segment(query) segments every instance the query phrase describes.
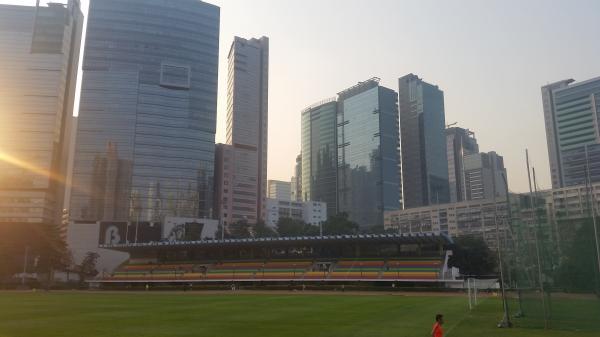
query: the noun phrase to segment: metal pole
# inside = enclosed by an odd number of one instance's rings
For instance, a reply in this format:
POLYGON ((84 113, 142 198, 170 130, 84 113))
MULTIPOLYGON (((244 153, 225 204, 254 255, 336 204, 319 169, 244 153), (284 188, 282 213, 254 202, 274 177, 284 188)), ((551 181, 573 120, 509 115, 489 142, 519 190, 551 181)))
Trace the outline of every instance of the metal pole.
POLYGON ((126 223, 125 243, 126 244, 128 244, 129 243, 128 238, 128 234, 130 223, 132 220, 131 214, 130 211, 134 209, 133 198, 131 194, 129 197, 130 206, 129 204, 129 212, 128 220, 126 223))
POLYGON ((539 249, 537 229, 539 228, 539 220, 536 211, 534 207, 533 198, 534 197, 532 188, 530 167, 529 162, 528 150, 526 148, 526 162, 528 174, 528 179, 530 194, 530 206, 538 227, 534 231, 534 239, 536 254, 538 274, 538 280, 540 284, 541 300, 543 308, 544 322, 544 328, 547 329, 548 327, 546 307, 544 293, 545 295, 541 267, 541 261, 539 249))
POLYGON ((467 284, 468 294, 468 298, 469 310, 472 310, 472 305, 471 292, 471 288, 470 284, 471 278, 467 278, 467 284))
POLYGON ((476 307, 478 305, 477 294, 477 288, 476 279, 473 279, 473 285, 474 299, 474 303, 476 307))
MULTIPOLYGON (((512 248, 517 250, 517 254, 512 254, 511 261, 513 258, 515 263, 519 264, 519 253, 518 238, 516 239, 513 231, 512 222, 512 212, 510 200, 509 189, 505 173, 503 173, 502 176, 506 193, 507 217, 507 223, 509 232, 513 241, 514 248, 512 248)), ((517 288, 517 294, 519 302, 519 311, 516 315, 516 317, 523 317, 523 313, 521 293, 520 289, 518 289, 517 277, 515 277, 515 288, 517 288)), ((510 281, 510 275, 509 278, 510 281)))
POLYGON ((27 269, 28 260, 28 256, 29 246, 26 246, 25 249, 24 261, 23 268, 23 273, 21 279, 21 284, 24 285, 25 285, 25 277, 27 269))
POLYGON ((587 179, 589 183, 589 187, 592 192, 591 195, 591 203, 592 217, 594 233, 595 242, 597 258, 598 269, 600 273, 600 246, 598 240, 598 232, 596 219, 596 215, 594 194, 594 190, 592 184, 590 170, 589 166, 588 145, 585 146, 586 171, 587 179))
POLYGON ((140 211, 138 210, 136 218, 136 222, 135 235, 134 242, 137 243, 138 239, 138 231, 139 223, 140 211))
POLYGON ((224 222, 225 221, 221 220, 221 241, 225 240, 224 239, 224 235, 225 231, 224 222))
MULTIPOLYGON (((503 263, 501 249, 500 244, 501 246, 499 231, 499 225, 497 220, 497 216, 495 214, 494 219, 496 227, 496 233, 497 251, 499 266, 500 276, 500 280, 502 299, 503 304, 504 316, 503 320, 497 326, 504 328, 508 327, 512 327, 512 324, 510 320, 509 309, 506 294, 504 278, 503 263)), ((496 210, 496 199, 494 195, 494 206, 496 210)))
POLYGON ((504 317, 502 321, 498 323, 498 327, 504 328, 508 327, 512 327, 512 322, 511 324, 508 304, 506 296, 506 292, 504 278, 503 262, 502 257, 500 235, 497 212, 497 199, 496 195, 495 172, 495 168, 492 164, 492 175, 494 179, 494 183, 492 185, 493 190, 494 206, 494 220, 496 231, 496 236, 497 250, 498 260, 500 275, 500 281, 502 298, 504 317))

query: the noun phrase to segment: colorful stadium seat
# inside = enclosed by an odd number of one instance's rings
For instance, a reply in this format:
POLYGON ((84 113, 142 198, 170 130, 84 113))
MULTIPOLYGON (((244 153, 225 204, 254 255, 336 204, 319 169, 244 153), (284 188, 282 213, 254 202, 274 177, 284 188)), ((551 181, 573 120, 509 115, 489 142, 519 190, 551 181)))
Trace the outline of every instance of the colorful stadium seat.
POLYGON ((207 281, 256 280, 260 281, 293 280, 394 280, 414 280, 423 281, 439 279, 443 264, 441 258, 432 258, 374 259, 343 259, 316 263, 309 260, 272 260, 236 261, 184 263, 128 263, 121 266, 110 276, 104 279, 115 281, 163 281, 182 280, 207 281), (324 262, 332 270, 314 270, 320 265, 321 269, 324 262))

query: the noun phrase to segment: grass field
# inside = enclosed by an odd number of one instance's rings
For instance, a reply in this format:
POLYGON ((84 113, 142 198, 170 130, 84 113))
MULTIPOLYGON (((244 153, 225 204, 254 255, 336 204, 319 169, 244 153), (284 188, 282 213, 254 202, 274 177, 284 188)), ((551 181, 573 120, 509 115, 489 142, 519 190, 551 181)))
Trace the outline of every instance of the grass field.
POLYGON ((468 337, 520 336, 569 337, 598 337, 600 332, 581 332, 517 328, 509 329, 497 329, 494 324, 501 318, 500 301, 494 298, 484 299, 475 311, 468 312, 466 298, 453 296, 425 296, 326 294, 246 294, 242 293, 228 294, 145 292, 134 293, 84 292, 40 292, 34 293, 0 292, 0 337, 150 337, 206 336, 211 337, 286 337, 353 337, 430 336, 430 329, 435 313, 440 312, 445 315, 447 336, 468 337))

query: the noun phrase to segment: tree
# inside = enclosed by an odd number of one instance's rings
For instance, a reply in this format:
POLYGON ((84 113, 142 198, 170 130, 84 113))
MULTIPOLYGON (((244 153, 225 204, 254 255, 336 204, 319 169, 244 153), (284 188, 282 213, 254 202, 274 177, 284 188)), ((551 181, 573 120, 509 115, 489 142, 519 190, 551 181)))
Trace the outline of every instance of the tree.
POLYGON ((27 273, 36 272, 41 280, 45 278, 49 286, 54 270, 65 270, 70 263, 70 253, 57 225, 42 223, 5 223, 0 225, 0 279, 7 279, 18 273, 22 272, 25 258, 27 255, 26 270, 27 273))
POLYGON ((556 274, 556 284, 569 291, 600 291, 598 279, 600 272, 598 268, 596 256, 593 223, 588 219, 576 225, 575 234, 570 243, 565 249, 564 256, 560 261, 556 274))
POLYGON ((361 233, 366 234, 393 234, 398 232, 392 229, 387 229, 382 225, 373 225, 361 230, 361 233))
POLYGON ((342 212, 328 218, 328 219, 323 225, 323 235, 338 235, 357 234, 359 230, 359 225, 356 223, 348 219, 348 213, 342 212))
POLYGON ((451 248, 453 254, 450 258, 448 263, 449 267, 458 267, 462 275, 477 276, 483 276, 493 274, 496 272, 497 261, 494 252, 490 249, 482 238, 478 236, 462 236, 454 239, 454 244, 451 248))
POLYGON ((226 228, 225 235, 226 238, 240 239, 244 238, 248 238, 252 237, 252 227, 246 220, 242 220, 231 224, 226 228))
POLYGON ((79 282, 82 287, 86 279, 92 277, 97 276, 98 272, 96 268, 97 260, 99 258, 99 254, 92 252, 87 252, 84 258, 80 264, 75 267, 76 271, 79 276, 79 282))
POLYGON ((8 281, 9 278, 18 273, 23 271, 23 262, 25 257, 25 253, 29 248, 26 243, 25 239, 21 237, 25 232, 21 230, 9 230, 10 225, 15 225, 7 223, 5 224, 0 224, 0 283, 3 281, 8 281))
POLYGON ((278 235, 276 231, 272 228, 268 226, 267 226, 264 222, 260 221, 253 227, 254 237, 260 238, 269 237, 277 237, 278 235))
POLYGON ((305 236, 305 230, 306 225, 303 221, 290 218, 286 217, 281 217, 278 221, 276 229, 280 236, 285 237, 290 237, 305 236))
POLYGON ((320 230, 319 226, 317 226, 309 224, 305 224, 304 231, 304 236, 319 236, 320 234, 320 230))
POLYGON ((38 276, 38 280, 42 282, 46 288, 50 288, 54 278, 54 272, 58 270, 66 270, 71 263, 71 255, 57 225, 50 224, 38 226, 38 229, 40 234, 37 238, 38 246, 33 251, 36 261, 34 265, 34 269, 38 276))

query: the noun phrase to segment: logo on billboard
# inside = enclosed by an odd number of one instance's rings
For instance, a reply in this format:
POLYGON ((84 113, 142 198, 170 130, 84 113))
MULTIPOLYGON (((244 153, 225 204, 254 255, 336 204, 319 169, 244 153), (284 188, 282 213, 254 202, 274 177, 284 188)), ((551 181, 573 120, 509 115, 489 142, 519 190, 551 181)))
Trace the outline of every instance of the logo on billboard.
POLYGON ((119 229, 116 225, 111 225, 106 228, 104 242, 106 244, 114 245, 115 244, 119 244, 121 240, 121 237, 119 233, 119 229))

